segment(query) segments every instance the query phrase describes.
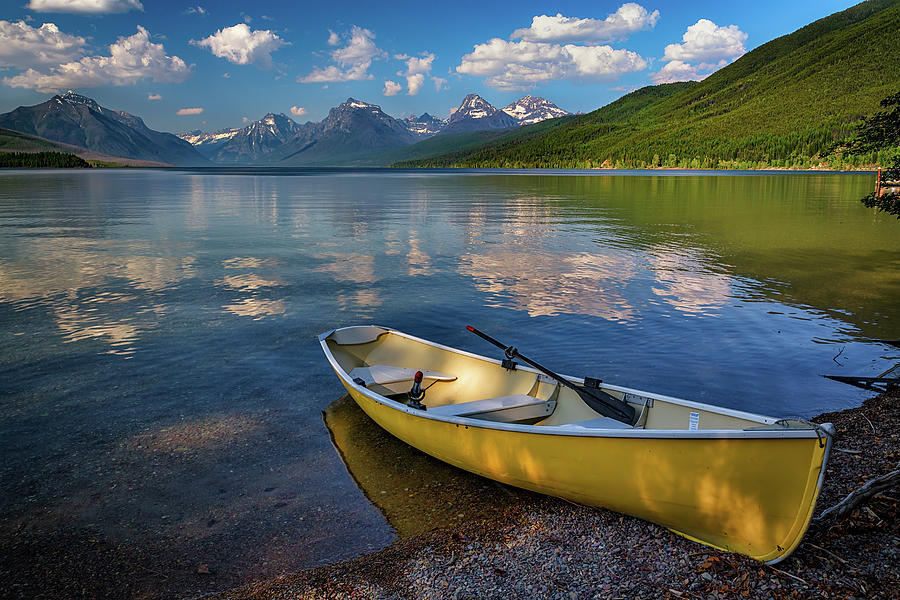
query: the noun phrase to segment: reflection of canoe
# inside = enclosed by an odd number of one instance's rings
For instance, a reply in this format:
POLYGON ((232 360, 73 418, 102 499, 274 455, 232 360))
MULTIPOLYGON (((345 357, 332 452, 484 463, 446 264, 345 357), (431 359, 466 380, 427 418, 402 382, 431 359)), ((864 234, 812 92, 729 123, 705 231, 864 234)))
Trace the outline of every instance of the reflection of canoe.
POLYGON ((765 417, 606 384, 601 388, 635 407, 636 423, 629 426, 594 412, 575 393, 534 370, 522 367, 507 371, 498 361, 442 346, 386 328, 367 326, 337 329, 318 336, 328 360, 357 404, 379 425, 408 444, 451 464, 505 483, 636 516, 664 525, 696 541, 773 563, 794 551, 809 524, 831 444, 831 426, 765 417), (410 407, 404 403, 416 369, 425 373, 426 411, 410 407))
POLYGON ((376 505, 401 537, 409 537, 435 529, 467 522, 480 522, 497 516, 497 505, 509 506, 530 501, 531 493, 520 493, 444 463, 418 451, 377 427, 349 396, 344 395, 325 409, 324 418, 334 443, 353 478, 372 503, 376 505))

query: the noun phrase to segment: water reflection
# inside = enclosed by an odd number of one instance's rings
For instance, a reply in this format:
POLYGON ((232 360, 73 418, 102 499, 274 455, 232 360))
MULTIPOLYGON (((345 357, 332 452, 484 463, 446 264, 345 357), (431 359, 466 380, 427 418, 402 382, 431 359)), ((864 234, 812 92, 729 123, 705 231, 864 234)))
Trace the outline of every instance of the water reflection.
POLYGON ((21 241, 16 253, 26 257, 16 262, 0 259, 0 301, 9 303, 18 311, 39 307, 48 310, 64 342, 69 343, 90 340, 107 344, 107 353, 130 358, 143 331, 156 327, 159 318, 167 312, 165 293, 171 286, 196 275, 196 258, 192 256, 148 256, 149 245, 143 242, 118 242, 77 238, 40 238, 30 237, 21 241))
POLYGON ((464 522, 470 523, 498 516, 498 507, 529 501, 530 492, 508 487, 456 468, 422 453, 388 434, 368 417, 349 396, 345 395, 331 403, 324 412, 324 419, 334 443, 351 475, 370 501, 376 505, 401 537, 409 537, 432 530, 464 522))
POLYGON ((221 306, 225 311, 238 317, 250 317, 257 320, 286 314, 286 301, 281 298, 272 299, 266 297, 273 289, 286 285, 278 275, 261 275, 253 270, 258 269, 271 269, 279 265, 280 261, 273 259, 263 259, 252 257, 233 257, 222 262, 223 267, 230 270, 239 269, 249 271, 244 273, 234 274, 229 274, 214 282, 216 286, 238 293, 239 297, 230 303, 221 306))
POLYGON ((720 315, 719 310, 727 304, 732 295, 732 278, 720 273, 710 272, 706 262, 694 252, 664 248, 649 251, 649 268, 653 270, 654 282, 652 290, 662 301, 687 316, 698 316, 715 317, 720 315))
POLYGON ((589 315, 624 324, 634 322, 638 317, 637 310, 624 295, 623 290, 630 280, 634 278, 638 269, 634 258, 617 255, 606 255, 583 252, 564 254, 509 249, 460 256, 459 272, 473 279, 476 289, 487 294, 487 305, 527 311, 530 316, 552 316, 565 313, 589 315))

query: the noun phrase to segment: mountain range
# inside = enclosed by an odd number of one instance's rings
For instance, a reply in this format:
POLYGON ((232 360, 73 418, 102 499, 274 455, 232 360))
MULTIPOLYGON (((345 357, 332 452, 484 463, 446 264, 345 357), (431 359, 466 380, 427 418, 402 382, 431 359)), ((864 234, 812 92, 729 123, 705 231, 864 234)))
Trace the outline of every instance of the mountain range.
POLYGON ((323 121, 299 124, 285 114, 270 113, 244 127, 223 129, 215 132, 189 131, 177 136, 148 128, 140 117, 103 107, 94 100, 71 90, 37 105, 18 108, 0 116, 0 127, 10 131, 9 146, 22 147, 24 138, 16 138, 17 132, 35 137, 29 144, 35 148, 61 142, 76 153, 119 158, 123 162, 135 160, 189 166, 216 164, 231 165, 388 165, 392 160, 413 158, 442 152, 447 147, 468 147, 487 138, 470 136, 463 140, 456 140, 453 135, 505 130, 570 114, 545 99, 527 96, 500 111, 476 94, 469 94, 447 120, 425 113, 418 117, 396 119, 383 112, 379 106, 351 98, 332 109, 323 121), (436 136, 450 136, 449 141, 425 144, 419 151, 417 143, 436 136))
POLYGON ((290 166, 305 165, 384 164, 385 151, 407 147, 434 136, 490 130, 503 130, 570 114, 545 99, 527 96, 503 109, 497 109, 476 94, 469 94, 447 120, 425 113, 418 117, 397 119, 383 112, 379 106, 351 98, 332 109, 322 122, 298 124, 284 114, 271 114, 242 128, 225 129, 212 133, 193 131, 182 133, 179 137, 193 145, 202 154, 217 164, 248 164, 290 166))

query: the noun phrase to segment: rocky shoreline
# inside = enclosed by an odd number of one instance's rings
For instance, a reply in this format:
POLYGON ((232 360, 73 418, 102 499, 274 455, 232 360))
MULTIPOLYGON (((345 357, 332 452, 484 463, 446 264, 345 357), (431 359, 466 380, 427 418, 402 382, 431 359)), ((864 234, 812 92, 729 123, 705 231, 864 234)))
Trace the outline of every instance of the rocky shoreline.
MULTIPOLYGON (((498 509, 496 516, 401 540, 382 550, 356 559, 260 582, 209 597, 221 600, 352 598, 382 599, 583 598, 900 598, 900 530, 897 517, 900 489, 880 493, 840 522, 814 520, 797 551, 776 566, 766 566, 744 556, 715 551, 675 535, 663 527, 601 509, 595 509, 536 494, 532 501, 498 509)), ((834 423, 837 436, 815 515, 832 506, 865 481, 895 469, 900 459, 900 391, 870 398, 857 408, 820 415, 814 421, 834 423)))

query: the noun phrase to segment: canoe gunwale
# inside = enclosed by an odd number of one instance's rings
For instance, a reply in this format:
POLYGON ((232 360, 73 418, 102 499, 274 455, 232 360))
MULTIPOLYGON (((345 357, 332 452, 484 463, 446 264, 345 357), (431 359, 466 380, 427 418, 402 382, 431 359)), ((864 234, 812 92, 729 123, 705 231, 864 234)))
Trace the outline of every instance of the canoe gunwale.
MULTIPOLYGON (((572 429, 564 426, 532 425, 499 422, 467 417, 442 416, 409 407, 357 384, 336 360, 326 342, 327 338, 340 329, 333 329, 319 335, 318 339, 327 359, 345 386, 388 408, 419 418, 451 423, 462 426, 544 435, 604 438, 670 439, 675 438, 688 440, 699 439, 787 439, 826 438, 829 446, 832 438, 832 432, 828 424, 814 424, 808 429, 771 429, 753 430, 721 429, 717 430, 651 429, 572 429)), ((604 388, 635 395, 758 422, 762 425, 775 425, 779 419, 687 400, 605 383, 604 388)), ((387 332, 446 351, 489 362, 501 366, 501 361, 425 340, 390 328, 380 327, 387 332)), ((526 366, 518 366, 518 370, 540 374, 536 370, 526 366)), ((581 383, 579 378, 562 375, 574 383, 581 383)))

